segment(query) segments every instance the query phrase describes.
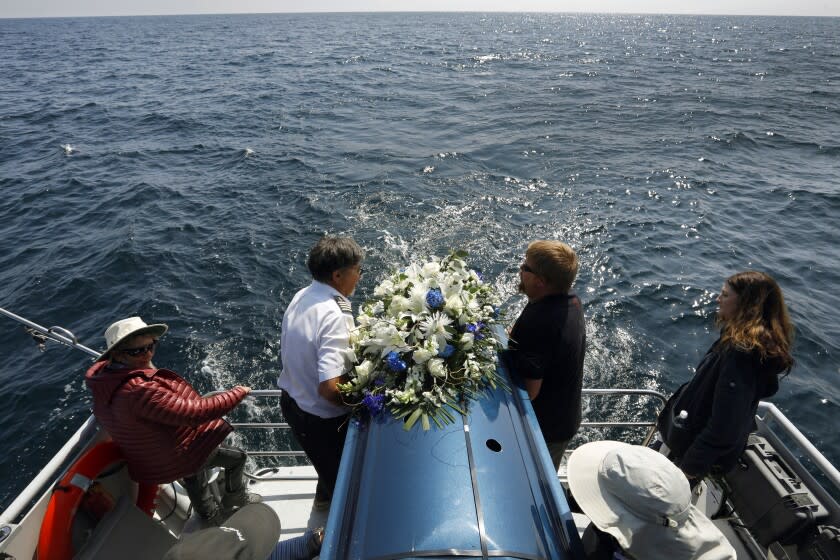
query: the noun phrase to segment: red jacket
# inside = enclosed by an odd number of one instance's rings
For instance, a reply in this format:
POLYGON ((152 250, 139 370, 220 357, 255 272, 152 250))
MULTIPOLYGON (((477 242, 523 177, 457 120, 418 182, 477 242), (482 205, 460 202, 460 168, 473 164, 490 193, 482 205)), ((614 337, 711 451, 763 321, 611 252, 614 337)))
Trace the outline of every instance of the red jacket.
POLYGON ((233 429, 222 417, 233 409, 246 395, 245 388, 239 387, 203 399, 188 382, 172 371, 164 369, 121 369, 109 366, 109 362, 103 361, 93 365, 85 375, 86 383, 93 393, 93 412, 98 421, 107 431, 125 455, 130 476, 134 481, 162 484, 196 473, 211 453, 233 429))

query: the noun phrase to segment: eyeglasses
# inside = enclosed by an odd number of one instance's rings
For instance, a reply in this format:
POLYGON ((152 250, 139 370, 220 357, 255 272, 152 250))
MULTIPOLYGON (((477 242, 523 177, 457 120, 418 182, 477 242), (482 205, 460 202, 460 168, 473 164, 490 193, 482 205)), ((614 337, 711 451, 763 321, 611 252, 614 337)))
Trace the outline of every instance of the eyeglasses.
POLYGON ((152 352, 158 344, 158 340, 153 340, 149 345, 141 347, 135 348, 130 348, 119 350, 121 352, 133 357, 136 357, 146 353, 152 352))
POLYGON ((519 267, 521 271, 530 273, 532 274, 536 274, 536 273, 526 262, 522 262, 519 267))

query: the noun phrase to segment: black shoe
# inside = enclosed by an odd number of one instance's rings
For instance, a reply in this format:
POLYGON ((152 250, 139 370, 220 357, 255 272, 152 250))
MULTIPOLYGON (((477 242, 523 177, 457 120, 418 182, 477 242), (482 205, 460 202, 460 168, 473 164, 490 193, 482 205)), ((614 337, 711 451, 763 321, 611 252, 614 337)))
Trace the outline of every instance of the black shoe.
POLYGON ((262 498, 259 494, 242 491, 244 492, 233 494, 226 494, 222 499, 222 507, 226 512, 231 513, 249 504, 258 503, 262 502, 262 498))
POLYGON ((318 556, 323 542, 324 534, 324 528, 322 527, 313 530, 307 543, 307 553, 310 560, 318 556))
POLYGON ((199 514, 203 528, 218 527, 229 517, 222 509, 217 509, 215 512, 207 516, 199 514))

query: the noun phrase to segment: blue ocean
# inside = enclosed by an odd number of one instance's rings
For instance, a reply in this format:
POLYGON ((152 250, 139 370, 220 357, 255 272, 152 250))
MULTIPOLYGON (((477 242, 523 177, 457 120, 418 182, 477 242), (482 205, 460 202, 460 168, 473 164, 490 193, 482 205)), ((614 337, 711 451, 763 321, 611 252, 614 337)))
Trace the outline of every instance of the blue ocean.
MULTIPOLYGON (((363 303, 386 273, 411 261, 461 250, 502 295, 508 322, 525 306, 517 291, 518 265, 529 241, 540 238, 564 239, 578 251, 582 265, 577 284, 588 322, 585 386, 649 388, 668 393, 690 378, 701 356, 715 339, 715 298, 725 277, 744 268, 768 271, 781 283, 797 330, 794 368, 773 400, 835 464, 840 463, 840 315, 840 19, 694 16, 391 13, 384 14, 258 15, 0 20, 0 306, 41 324, 71 329, 85 345, 101 350, 105 326, 131 314, 171 326, 154 361, 180 372, 203 391, 240 384, 269 389, 280 371, 279 336, 282 315, 293 294, 310 280, 304 263, 310 246, 324 233, 354 236, 366 249, 365 273, 353 301, 363 303)), ((0 316, 0 431, 2 438, 0 509, 6 506, 89 415, 91 401, 82 379, 91 358, 69 348, 51 344, 42 354, 17 323, 0 316)), ((274 404, 248 404, 241 415, 262 418, 274 404)), ((590 400, 586 407, 596 415, 627 407, 590 400)), ((289 448, 290 441, 271 441, 270 448, 289 448)))

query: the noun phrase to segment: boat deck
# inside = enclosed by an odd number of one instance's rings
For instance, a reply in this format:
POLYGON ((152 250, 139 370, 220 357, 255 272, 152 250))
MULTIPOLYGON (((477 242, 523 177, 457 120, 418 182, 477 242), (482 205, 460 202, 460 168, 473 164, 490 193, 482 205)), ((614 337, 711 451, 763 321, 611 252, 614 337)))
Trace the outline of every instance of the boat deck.
POLYGON ((249 482, 249 491, 260 494, 264 502, 275 510, 281 522, 281 539, 292 538, 303 534, 307 528, 313 529, 326 526, 328 510, 314 510, 313 505, 317 476, 313 467, 309 466, 271 468, 272 479, 260 480, 253 480, 249 482))

